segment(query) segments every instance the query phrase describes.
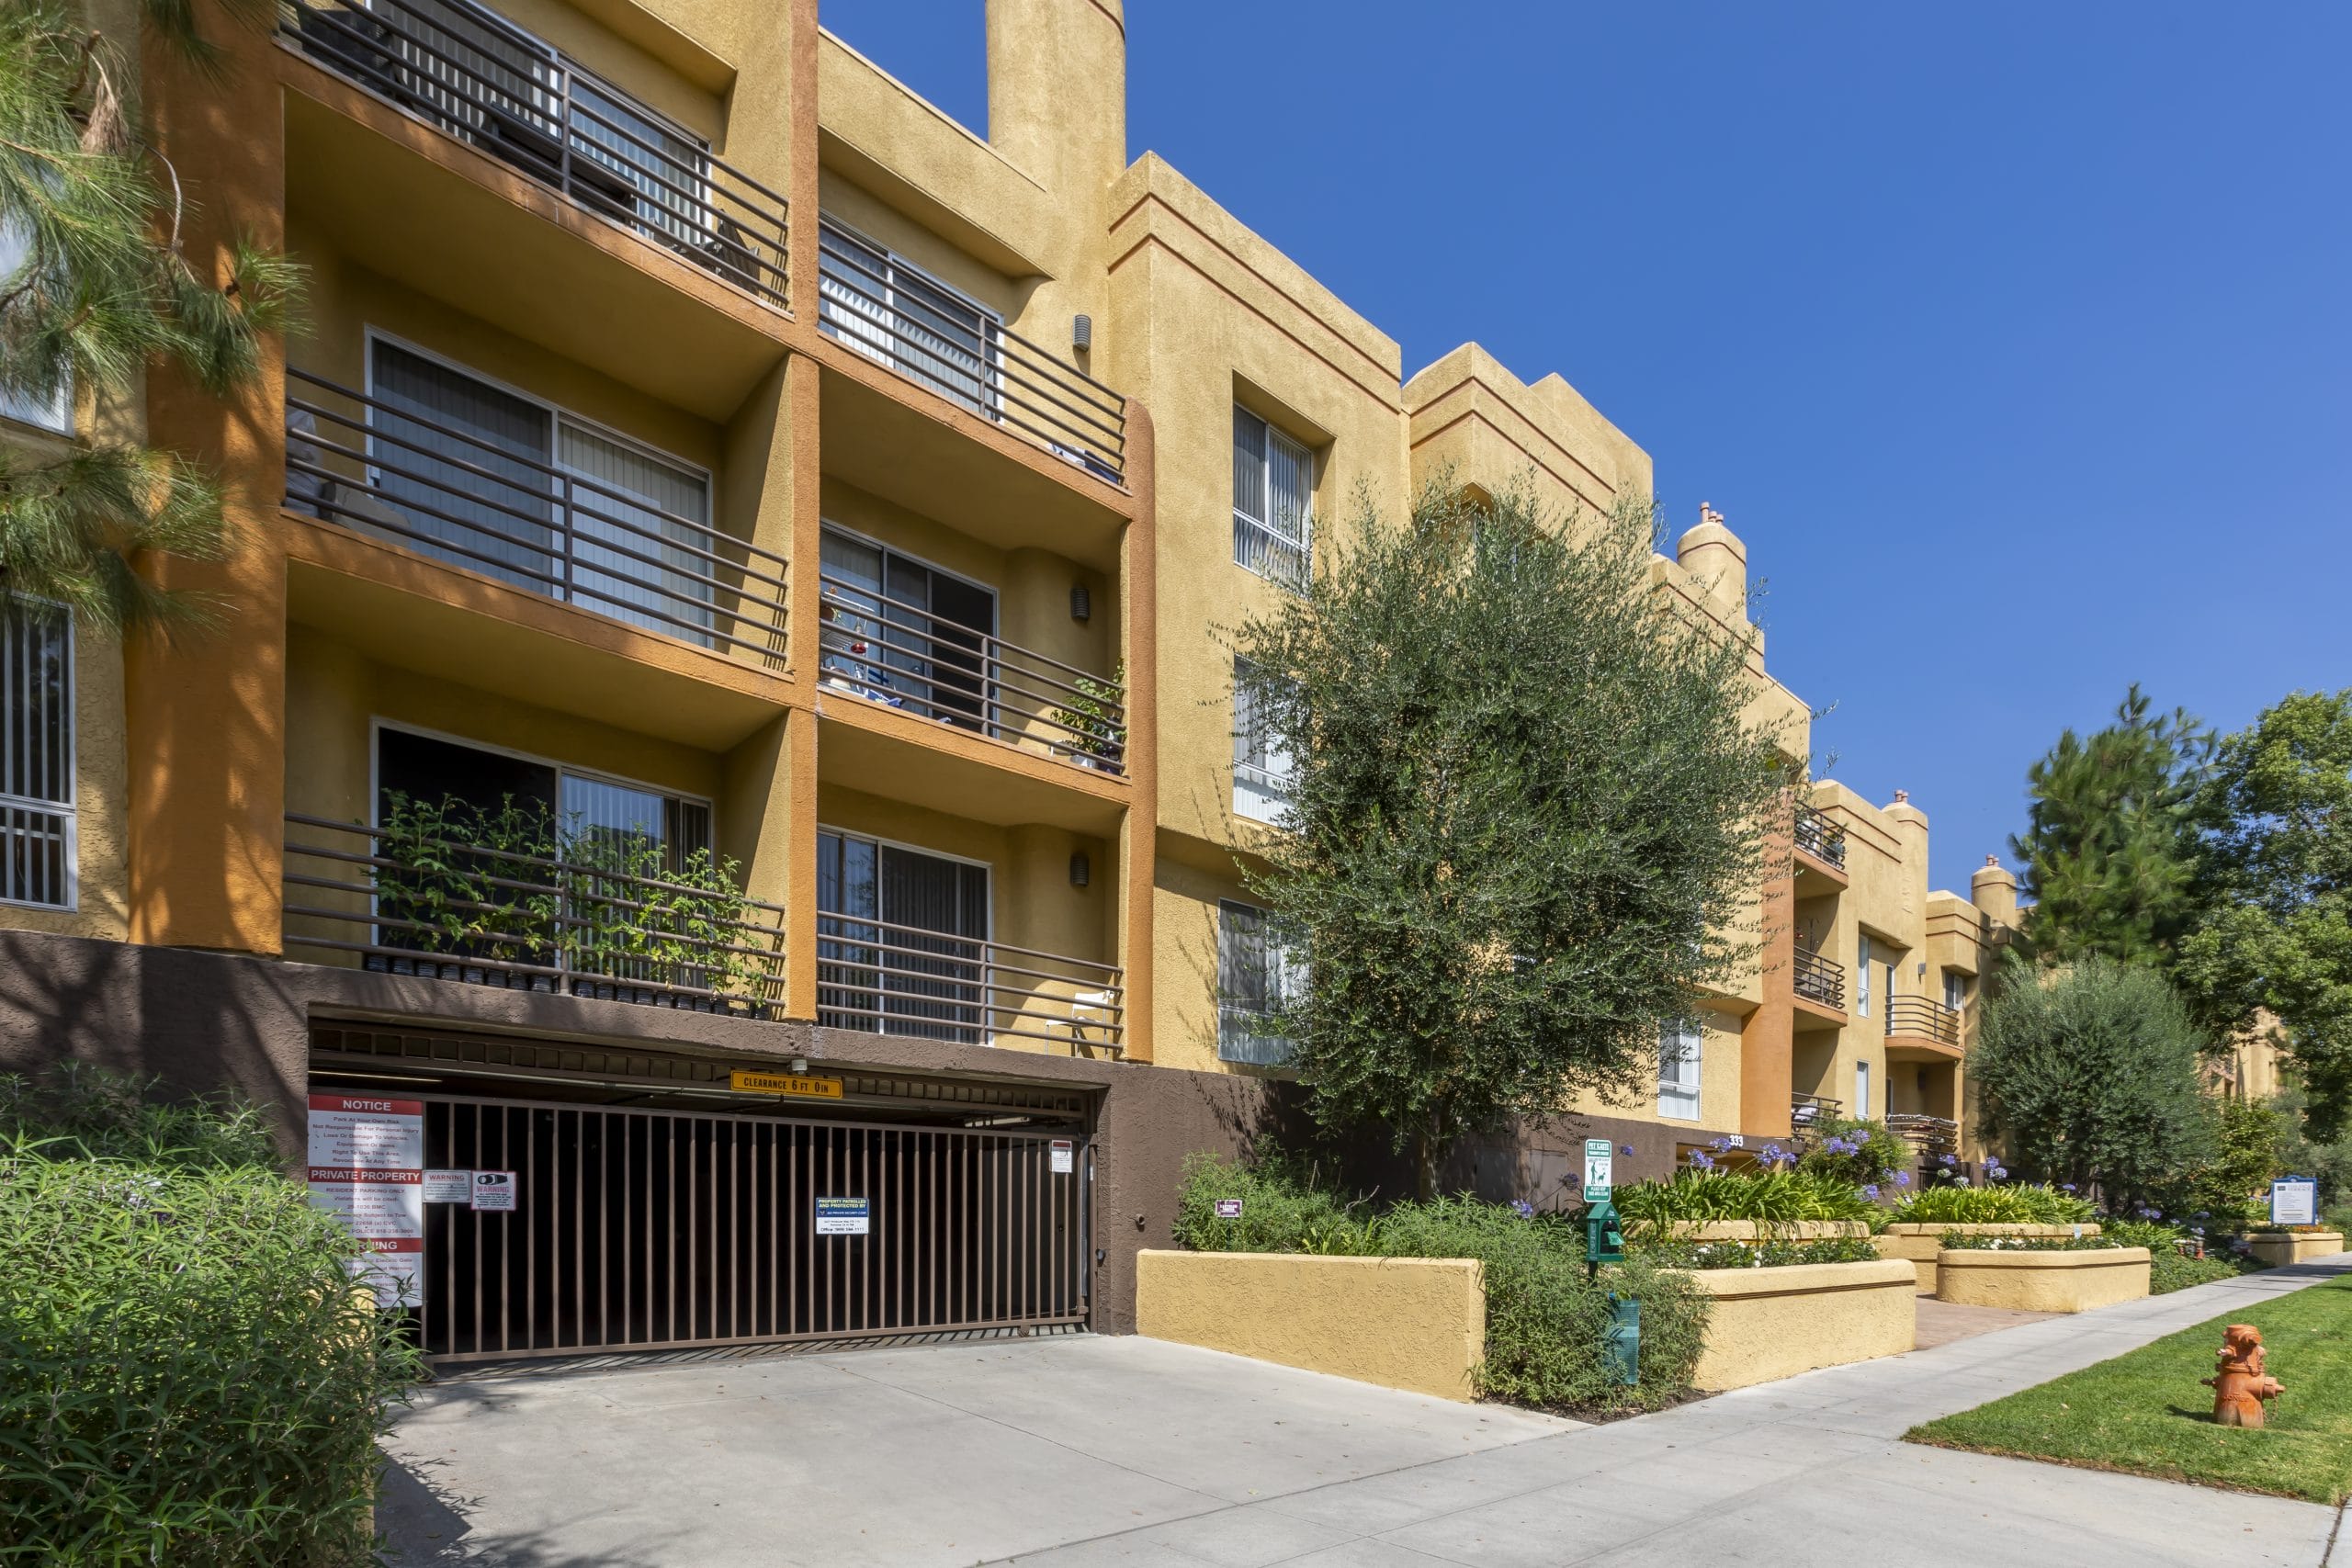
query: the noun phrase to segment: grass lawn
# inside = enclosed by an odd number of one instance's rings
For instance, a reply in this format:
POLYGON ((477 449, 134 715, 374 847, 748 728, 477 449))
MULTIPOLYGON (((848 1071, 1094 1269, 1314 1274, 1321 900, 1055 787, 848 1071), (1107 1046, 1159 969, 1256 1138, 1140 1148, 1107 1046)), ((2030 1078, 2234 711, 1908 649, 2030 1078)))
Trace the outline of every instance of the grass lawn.
POLYGON ((2341 1278, 2208 1322, 2052 1382, 1912 1429, 1909 1440, 2338 1504, 2352 1491, 2352 1278, 2341 1278), (2288 1390, 2270 1408, 2269 1426, 2260 1431, 2216 1427, 2211 1421, 2211 1392, 2198 1381, 2211 1374, 2226 1323, 2256 1323, 2269 1352, 2267 1368, 2288 1390))

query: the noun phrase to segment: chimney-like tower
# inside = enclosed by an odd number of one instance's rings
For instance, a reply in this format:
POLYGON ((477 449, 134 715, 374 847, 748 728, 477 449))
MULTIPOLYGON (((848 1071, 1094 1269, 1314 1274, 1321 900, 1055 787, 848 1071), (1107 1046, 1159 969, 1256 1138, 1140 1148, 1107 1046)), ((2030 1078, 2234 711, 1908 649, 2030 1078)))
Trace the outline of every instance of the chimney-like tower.
POLYGON ((1971 880, 1971 901, 1984 914, 2000 925, 2014 929, 2019 924, 2016 875, 2001 865, 1996 855, 1987 854, 1984 866, 1973 872, 1971 880))

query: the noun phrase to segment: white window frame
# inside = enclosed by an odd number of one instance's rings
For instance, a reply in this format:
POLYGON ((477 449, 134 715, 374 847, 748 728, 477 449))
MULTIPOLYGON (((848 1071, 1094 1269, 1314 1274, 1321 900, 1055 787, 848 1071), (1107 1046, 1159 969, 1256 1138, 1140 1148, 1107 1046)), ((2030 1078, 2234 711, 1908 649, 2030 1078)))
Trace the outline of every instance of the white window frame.
POLYGON ((1967 977, 1963 972, 1948 967, 1943 970, 1943 999, 1946 1006, 1956 1011, 1963 1010, 1967 999, 1967 977))
POLYGON ((1703 1082, 1703 1050, 1706 1021, 1702 1016, 1695 1015, 1665 1022, 1661 1028, 1657 1103, 1657 1110, 1659 1117, 1694 1122, 1702 1120, 1702 1100, 1703 1082), (1669 1075, 1669 1066, 1679 1069, 1669 1075))
POLYGON ((1263 435, 1263 456, 1259 459, 1261 493, 1268 498, 1267 511, 1271 511, 1272 462, 1277 444, 1289 447, 1307 477, 1306 506, 1294 535, 1286 535, 1276 518, 1256 516, 1244 510, 1238 491, 1233 498, 1233 514, 1237 528, 1235 564, 1291 592, 1304 593, 1311 578, 1314 541, 1315 451, 1256 412, 1238 402, 1233 406, 1236 420, 1247 419, 1259 426, 1263 435), (1238 538, 1245 528, 1258 538, 1261 559, 1271 560, 1283 552, 1295 553, 1297 564, 1295 579, 1264 570, 1243 558, 1238 538))
POLYGON ((1283 1061, 1256 1061, 1247 1056, 1227 1054, 1227 1019, 1267 1019, 1273 1015, 1229 1002, 1225 994, 1223 959, 1229 947, 1226 938, 1226 923, 1229 913, 1244 913, 1255 917, 1265 939, 1261 946, 1272 972, 1266 976, 1265 989, 1285 1002, 1295 1000, 1304 992, 1307 980, 1306 957, 1290 943, 1274 941, 1267 933, 1273 918, 1268 910, 1239 899, 1219 898, 1217 908, 1219 969, 1216 998, 1218 1060, 1263 1066, 1285 1065, 1293 1045, 1288 1038, 1261 1030, 1256 1038, 1283 1046, 1283 1061))
POLYGON ((1006 382, 1003 315, 999 311, 831 213, 820 211, 820 223, 854 245, 882 257, 885 277, 860 276, 850 280, 858 299, 835 306, 854 320, 878 328, 883 341, 877 342, 859 331, 827 327, 823 289, 825 266, 820 230, 819 327, 825 336, 979 416, 998 423, 1005 423, 1006 382), (979 386, 976 401, 942 387, 938 368, 922 369, 919 362, 926 357, 902 341, 907 312, 898 300, 900 272, 913 275, 923 286, 971 310, 979 318, 981 351, 974 378, 979 386), (872 308, 884 312, 878 320, 868 313, 872 308))
POLYGON ((1242 671, 1250 662, 1236 655, 1230 691, 1236 755, 1233 761, 1232 807, 1236 817, 1278 828, 1287 825, 1295 782, 1295 758, 1261 732, 1250 748, 1263 761, 1248 761, 1238 754, 1244 741, 1242 727, 1242 671))
POLYGON ((1858 961, 1856 968, 1856 1017, 1871 1017, 1871 942, 1867 932, 1858 935, 1858 961))
POLYGON ((78 652, 75 623, 68 607, 49 600, 16 594, 16 602, 47 608, 62 617, 64 673, 61 747, 66 761, 63 773, 68 798, 59 802, 0 793, 0 807, 42 814, 63 818, 63 900, 43 901, 0 897, 0 906, 66 913, 79 911, 78 825, 79 770, 78 745, 78 652))
MULTIPOLYGON (((46 407, 13 395, 0 394, 0 418, 70 438, 76 434, 76 386, 70 374, 59 388, 51 403, 46 407)), ((32 257, 30 243, 20 238, 21 225, 0 223, 0 286, 6 285, 21 272, 32 257)))
POLYGON ((656 795, 680 803, 700 807, 707 813, 712 855, 717 856, 721 825, 714 800, 651 782, 586 768, 574 767, 556 759, 422 726, 376 716, 371 720, 369 737, 369 825, 381 829, 380 733, 390 730, 548 768, 555 773, 557 813, 560 817, 564 778, 572 777, 656 795))
POLYGON ((1872 1076, 1869 1060, 1858 1059, 1855 1064, 1854 1079, 1855 1120, 1869 1120, 1871 1115, 1872 1076))

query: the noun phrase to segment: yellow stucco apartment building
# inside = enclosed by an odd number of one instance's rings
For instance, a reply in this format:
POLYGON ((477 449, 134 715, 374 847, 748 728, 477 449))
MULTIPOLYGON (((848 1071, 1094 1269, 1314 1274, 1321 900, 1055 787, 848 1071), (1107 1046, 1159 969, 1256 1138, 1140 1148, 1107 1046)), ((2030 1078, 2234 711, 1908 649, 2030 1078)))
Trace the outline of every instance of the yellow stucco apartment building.
MULTIPOLYGON (((225 407, 157 377, 142 407, 8 410, 7 439, 38 445, 139 428, 215 466, 235 497, 242 548, 164 575, 227 606, 224 632, 125 647, 33 615, 0 653, 0 1057, 18 1068, 73 1055, 267 1100, 325 1185, 378 1158, 399 1192, 368 1217, 435 1354, 458 1357, 983 1326, 1129 1324, 1136 1249, 1166 1242, 1182 1154, 1240 1146, 1267 1122, 1284 1050, 1262 1015, 1290 978, 1235 870, 1282 815, 1287 761, 1237 721, 1223 626, 1294 591, 1362 493, 1394 510, 1431 473, 1596 513, 1652 491, 1650 458, 1555 373, 1527 384, 1474 344, 1407 376, 1397 344, 1154 154, 1128 161, 1119 0, 989 0, 989 133, 959 126, 818 26, 815 0, 283 1, 273 30, 236 39, 225 84, 198 84, 150 51, 145 85, 163 145, 197 203, 191 254, 211 261, 241 232, 283 246, 311 276, 306 323, 272 350, 260 389, 225 407), (480 1207, 426 1171, 510 1173, 513 1208, 480 1207)), ((1966 898, 1928 887, 1927 816, 1821 782, 1795 815, 1785 885, 1758 890, 1761 960, 1662 1043, 1656 1094, 1462 1154, 1482 1190, 1556 1202, 1570 1151, 1589 1131, 1634 1145, 1629 1174, 1661 1174, 1710 1139, 1784 1140, 1828 1112, 1885 1116, 1939 1152, 1956 1140, 1962 1046, 1992 946, 2016 920, 2014 879, 1988 863, 1966 898)), ((1746 630, 1744 547, 1711 516, 1654 563, 1658 587, 1731 632, 1746 630)), ((1805 708, 1764 671, 1756 699, 1805 750, 1805 708)))

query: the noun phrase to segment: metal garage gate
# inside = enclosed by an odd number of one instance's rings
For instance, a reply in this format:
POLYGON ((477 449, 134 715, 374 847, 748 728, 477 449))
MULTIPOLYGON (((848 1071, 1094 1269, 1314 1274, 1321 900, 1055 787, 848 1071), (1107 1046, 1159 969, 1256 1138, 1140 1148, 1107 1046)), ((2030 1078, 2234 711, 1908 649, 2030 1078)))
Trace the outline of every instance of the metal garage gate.
MULTIPOLYGON (((433 1168, 515 1172, 514 1212, 478 1212, 457 1202, 426 1205, 422 1337, 427 1354, 448 1360, 1085 1323, 1089 1305, 1089 1140, 1076 1132, 975 1130, 424 1095, 426 1160, 433 1168), (819 1234, 818 1200, 865 1200, 865 1234, 819 1234)), ((856 1205, 833 1202, 831 1228, 852 1226, 856 1205)))

